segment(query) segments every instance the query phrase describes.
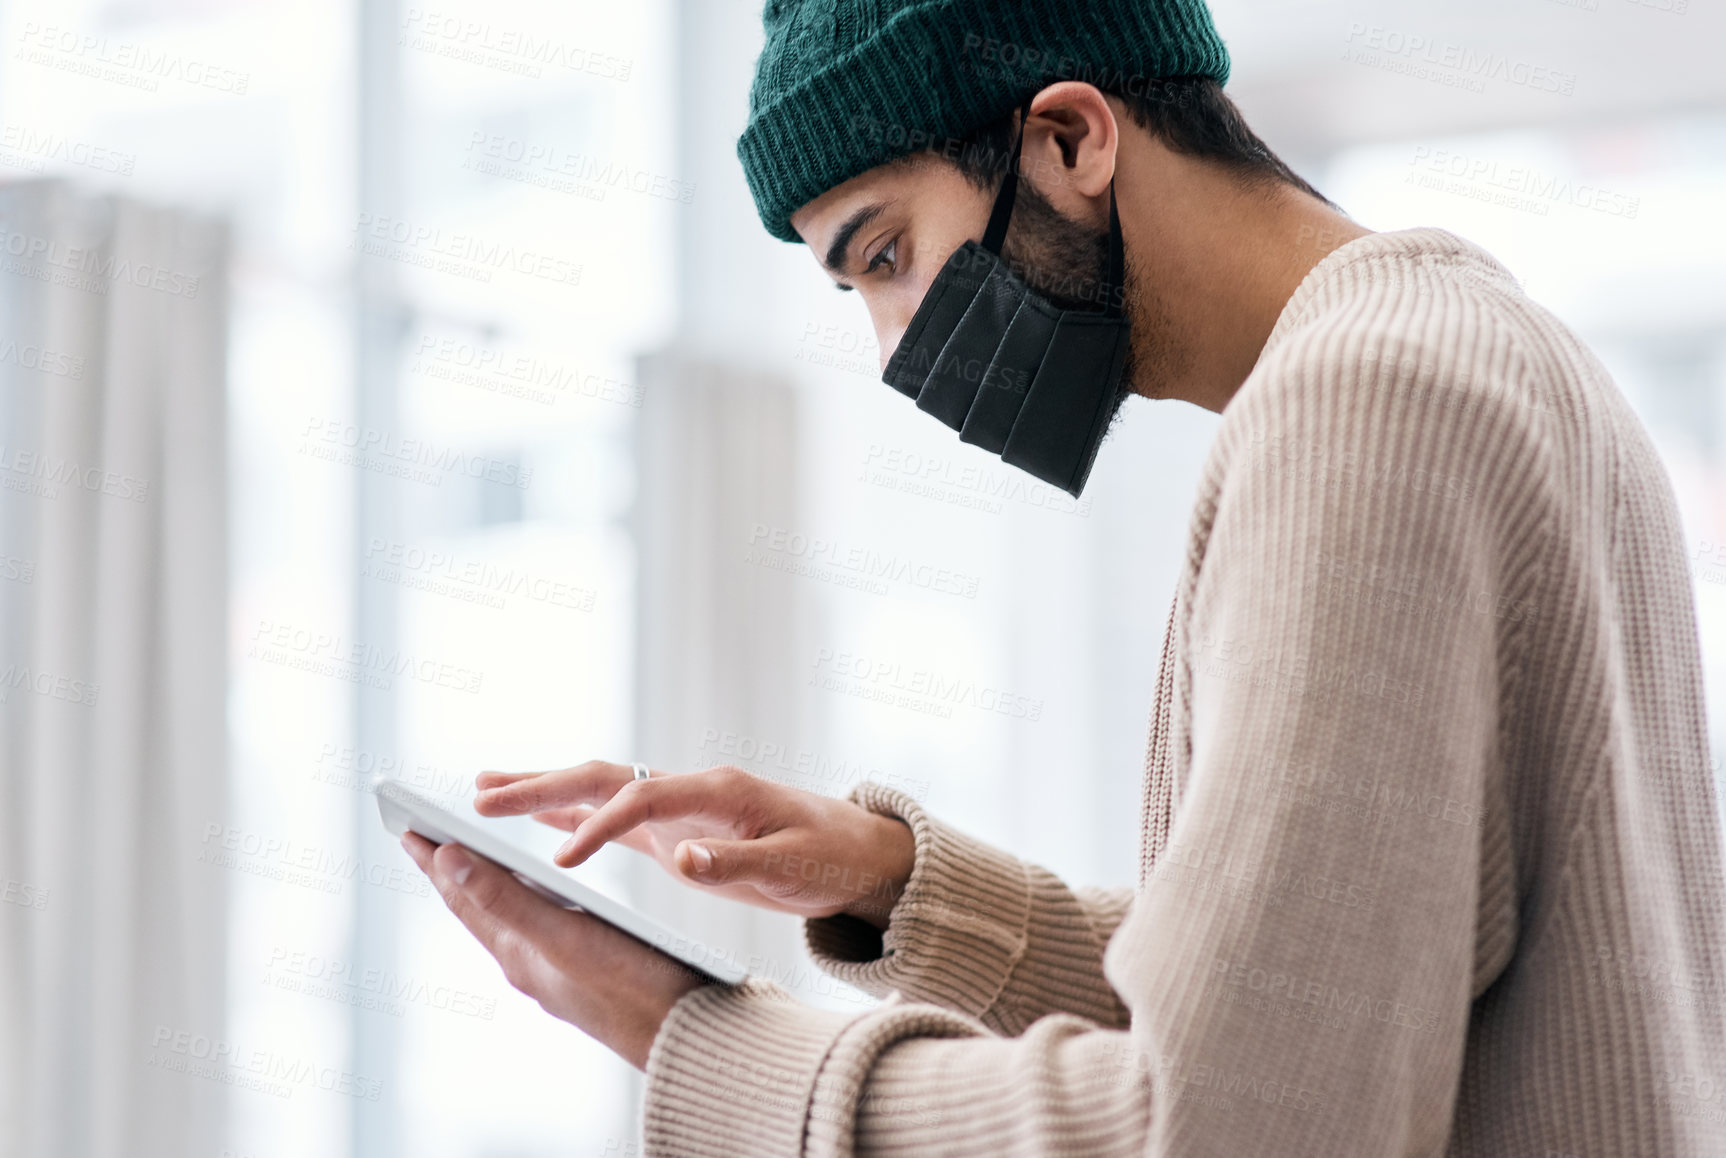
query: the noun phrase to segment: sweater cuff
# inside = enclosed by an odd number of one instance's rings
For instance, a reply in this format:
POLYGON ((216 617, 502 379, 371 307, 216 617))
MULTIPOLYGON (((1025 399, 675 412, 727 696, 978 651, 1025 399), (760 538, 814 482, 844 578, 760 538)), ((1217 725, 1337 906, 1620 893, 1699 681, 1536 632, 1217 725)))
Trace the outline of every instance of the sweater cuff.
POLYGON ((775 983, 753 978, 733 987, 705 985, 683 996, 663 1021, 647 1059, 643 1120, 644 1154, 693 1158, 732 1158, 736 1155, 800 1156, 821 1065, 846 1027, 862 1014, 824 1011, 799 1004, 775 983))
POLYGON ((1027 947, 1031 885, 1025 863, 931 818, 912 797, 872 782, 863 782, 848 797, 869 811, 902 819, 912 829, 916 852, 912 872, 884 931, 848 915, 806 920, 806 944, 817 965, 830 975, 880 997, 896 989, 913 1001, 931 1003, 981 1018, 995 1004, 1027 947))

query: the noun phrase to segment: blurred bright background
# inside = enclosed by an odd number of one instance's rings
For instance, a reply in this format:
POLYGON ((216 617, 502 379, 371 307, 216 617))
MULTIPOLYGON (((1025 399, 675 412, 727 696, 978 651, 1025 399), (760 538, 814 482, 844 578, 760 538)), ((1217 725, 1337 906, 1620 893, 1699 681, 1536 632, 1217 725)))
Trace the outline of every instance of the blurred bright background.
MULTIPOLYGON (((194 300, 222 361, 226 438, 208 460, 225 480, 225 559, 179 548, 142 503, 105 518, 166 539, 157 566, 226 571, 225 597, 201 609, 220 634, 227 698, 211 780, 174 787, 172 760, 148 790, 179 791, 180 835, 135 834, 136 881, 172 878, 176 927, 209 958, 190 974, 86 1003, 67 963, 108 943, 105 885, 58 846, 92 847, 73 787, 46 833, 17 771, 61 772, 10 703, 0 704, 11 786, 0 799, 0 876, 35 885, 49 903, 0 905, 0 973, 16 1045, 0 1073, 0 1154, 279 1158, 530 1158, 637 1154, 638 1075, 509 987, 378 825, 364 777, 382 769, 459 799, 479 768, 555 768, 598 757, 681 771, 727 762, 833 795, 868 777, 904 787, 944 818, 1083 884, 1131 883, 1149 701, 1197 472, 1218 417, 1182 404, 1133 401, 1077 504, 958 441, 879 382, 878 350, 861 302, 835 293, 807 253, 762 232, 733 154, 760 34, 758 0, 300 0, 47 0, 0 5, 0 228, 17 239, 30 204, 135 205, 221 236, 227 258, 194 300), (40 1066, 22 1055, 42 992, 49 1008, 79 1011, 40 1066), (224 1061, 195 1073, 200 1040, 270 1062, 267 1083, 224 1061), (831 561, 855 547, 896 564, 893 577, 863 581, 831 561), (992 694, 884 698, 922 673, 992 694)), ((1726 736, 1726 403, 1726 12, 1684 0, 1215 0, 1216 20, 1235 57, 1230 90, 1274 149, 1370 229, 1442 226, 1486 246, 1600 354, 1653 434, 1677 491, 1692 561, 1716 752, 1726 736), (1512 66, 1482 80, 1420 45, 1498 55, 1512 66)), ((694 905, 682 919, 809 1002, 856 1008, 868 1000, 812 972, 792 920, 694 905)), ((74 376, 0 355, 0 416, 33 423, 81 390, 93 414, 125 406, 97 389, 150 343, 147 324, 74 376)), ((54 345, 29 330, 37 284, 6 264, 0 339, 54 345)), ((49 536, 65 504, 7 486, 3 525, 49 536)), ((677 906, 663 881, 622 857, 606 867, 620 891, 677 906)), ((67 757, 65 783, 107 792, 98 749, 67 757)), ((27 583, 38 601, 62 583, 46 554, 27 583)), ((30 703, 77 730, 78 705, 30 703)), ((178 451, 142 471, 171 488, 178 451)), ((168 701, 160 688, 137 699, 145 722, 168 701)), ((0 622, 0 645, 20 639, 16 614, 0 622)))

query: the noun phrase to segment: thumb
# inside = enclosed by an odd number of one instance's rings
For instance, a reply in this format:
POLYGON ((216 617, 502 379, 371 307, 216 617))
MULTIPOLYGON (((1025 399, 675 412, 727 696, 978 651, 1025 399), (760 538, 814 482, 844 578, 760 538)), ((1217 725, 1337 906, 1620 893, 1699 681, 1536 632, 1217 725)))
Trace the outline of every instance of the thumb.
POLYGON ((674 860, 679 873, 686 878, 706 884, 717 884, 760 881, 784 871, 786 860, 785 847, 787 842, 775 836, 749 840, 729 840, 705 838, 683 840, 674 851, 674 860))

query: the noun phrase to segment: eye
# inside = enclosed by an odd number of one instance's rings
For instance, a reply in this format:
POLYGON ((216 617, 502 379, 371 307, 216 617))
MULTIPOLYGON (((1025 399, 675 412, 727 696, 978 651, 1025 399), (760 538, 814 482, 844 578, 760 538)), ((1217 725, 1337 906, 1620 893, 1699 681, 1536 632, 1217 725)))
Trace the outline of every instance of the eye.
POLYGON ((893 266, 895 271, 897 267, 896 257, 897 237, 882 248, 867 264, 865 273, 873 273, 884 264, 893 266))

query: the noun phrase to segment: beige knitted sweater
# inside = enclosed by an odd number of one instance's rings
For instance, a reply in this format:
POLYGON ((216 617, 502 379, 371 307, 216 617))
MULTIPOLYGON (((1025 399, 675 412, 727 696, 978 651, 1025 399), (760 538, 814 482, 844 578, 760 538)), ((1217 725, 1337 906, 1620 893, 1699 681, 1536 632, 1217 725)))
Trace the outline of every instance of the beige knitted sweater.
POLYGON ((1696 620, 1673 494, 1645 432, 1597 360, 1482 250, 1443 231, 1427 229, 1364 236, 1325 257, 1290 298, 1253 372, 1226 408, 1204 470, 1164 647, 1147 762, 1141 878, 1137 890, 1071 890, 1049 873, 943 826, 901 793, 865 784, 853 798, 912 825, 916 867, 884 935, 849 917, 808 922, 809 945, 824 969, 889 1000, 861 1014, 812 1010, 765 981, 693 991, 668 1016, 648 1061, 644 1137, 651 1155, 841 1155, 1592 1158, 1726 1157, 1726 910, 1717 801, 1707 753, 1696 620))

